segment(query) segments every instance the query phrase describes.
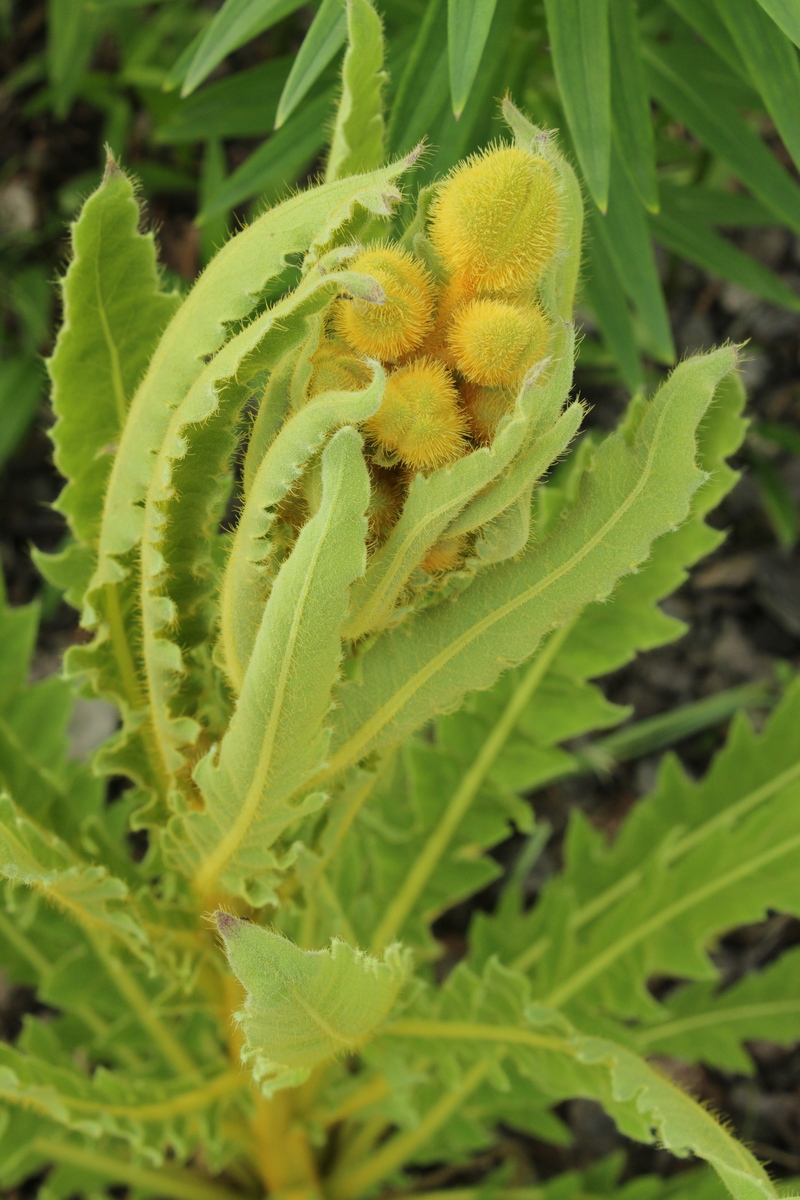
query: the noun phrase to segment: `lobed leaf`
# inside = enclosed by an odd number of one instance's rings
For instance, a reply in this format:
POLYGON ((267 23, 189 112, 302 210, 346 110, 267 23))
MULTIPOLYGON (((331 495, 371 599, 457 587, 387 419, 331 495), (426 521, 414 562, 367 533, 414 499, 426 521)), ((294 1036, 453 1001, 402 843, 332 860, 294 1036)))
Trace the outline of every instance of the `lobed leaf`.
POLYGON ((345 54, 342 75, 342 87, 325 174, 326 182, 379 167, 384 158, 384 127, 382 93, 386 77, 383 70, 384 44, 381 20, 369 0, 347 0, 348 47, 345 54))

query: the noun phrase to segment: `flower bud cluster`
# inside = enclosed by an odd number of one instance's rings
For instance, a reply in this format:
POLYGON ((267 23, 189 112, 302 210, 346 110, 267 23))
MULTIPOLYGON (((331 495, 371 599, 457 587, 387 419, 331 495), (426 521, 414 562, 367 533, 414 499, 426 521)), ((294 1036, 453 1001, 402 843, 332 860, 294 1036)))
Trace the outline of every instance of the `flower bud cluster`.
MULTIPOLYGON (((425 232, 438 260, 436 278, 422 261, 397 243, 385 242, 364 247, 348 264, 350 269, 374 277, 386 298, 382 305, 343 297, 335 303, 328 333, 312 360, 311 397, 325 390, 365 386, 369 375, 362 356, 379 359, 388 370, 385 395, 378 411, 364 424, 371 461, 373 499, 368 520, 374 544, 384 541, 400 513, 409 478, 416 472, 431 472, 492 441, 501 418, 511 411, 524 374, 546 355, 550 332, 549 320, 537 302, 537 287, 552 259, 558 241, 559 203, 554 171, 547 159, 502 143, 464 162, 439 187, 425 232)), ((462 540, 433 547, 422 566, 432 574, 443 573, 456 567, 467 549, 462 540)))

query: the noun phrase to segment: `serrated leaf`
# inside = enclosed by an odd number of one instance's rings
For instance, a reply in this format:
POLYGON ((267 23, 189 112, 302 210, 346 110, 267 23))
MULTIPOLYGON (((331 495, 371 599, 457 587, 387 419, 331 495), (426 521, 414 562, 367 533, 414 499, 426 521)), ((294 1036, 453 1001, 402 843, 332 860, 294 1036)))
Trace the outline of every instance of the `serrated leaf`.
POLYGON ((782 1045, 789 1045, 800 1039, 800 997, 797 984, 800 970, 800 956, 797 950, 790 950, 761 971, 747 976, 720 992, 714 984, 701 983, 683 986, 667 999, 662 1019, 639 1030, 635 1039, 637 1047, 644 1054, 663 1054, 679 1057, 691 1062, 699 1060, 727 1071, 749 1074, 754 1070, 753 1061, 741 1046, 745 1041, 759 1039, 782 1045))
MULTIPOLYGON (((110 158, 101 187, 89 197, 72 229, 73 258, 62 283, 64 321, 48 366, 53 384, 52 401, 57 420, 53 432, 56 464, 68 482, 55 505, 67 518, 78 543, 69 553, 84 550, 86 567, 96 553, 104 494, 131 399, 161 333, 180 303, 179 295, 161 291, 153 235, 137 232, 141 216, 133 185, 110 158)), ((77 583, 68 591, 71 602, 79 605, 83 591, 77 583)), ((50 559, 39 557, 45 570, 50 559)))
POLYGON ((200 893, 210 894, 221 881, 228 891, 262 903, 269 899, 277 859, 272 846, 289 824, 321 805, 323 797, 314 795, 298 806, 287 802, 325 754, 328 738, 325 722, 341 656, 339 629, 346 611, 348 585, 364 570, 366 523, 369 483, 358 434, 347 426, 334 435, 322 455, 322 499, 318 513, 303 527, 295 547, 273 584, 232 721, 218 751, 200 762, 194 773, 205 801, 205 810, 173 819, 169 848, 193 876, 200 893))
POLYGON ((384 43, 381 19, 368 0, 346 0, 348 43, 342 70, 342 94, 339 101, 325 177, 329 181, 378 167, 384 158, 384 126, 382 93, 386 78, 383 68, 384 56, 384 43))
POLYGON ((245 1034, 244 1060, 252 1063, 252 1072, 266 1094, 302 1082, 316 1065, 356 1049, 373 1034, 392 1009, 410 968, 408 953, 393 946, 382 962, 335 939, 326 951, 304 951, 276 933, 221 912, 215 915, 230 965, 248 993, 244 1008, 237 1016, 245 1034))
POLYGON ((618 433, 600 446, 592 472, 586 481, 580 502, 551 535, 516 559, 480 574, 455 605, 434 608, 410 618, 398 631, 388 632, 364 658, 362 682, 340 688, 337 730, 325 778, 362 758, 373 749, 399 743, 436 711, 453 706, 467 690, 489 686, 503 670, 530 655, 545 632, 566 621, 590 601, 606 596, 620 576, 636 568, 647 554, 652 540, 685 518, 691 495, 702 479, 694 464, 694 431, 720 380, 735 364, 735 351, 729 349, 682 364, 652 401, 631 445, 618 433))
POLYGON ((496 6, 496 0, 448 0, 448 53, 452 106, 454 115, 459 118, 463 111, 479 68, 496 6))
POLYGON ((608 0, 544 0, 556 81, 578 159, 593 198, 601 211, 605 211, 608 201, 611 136, 611 87, 608 0))
POLYGON ((280 99, 275 122, 277 129, 282 126, 345 42, 348 26, 344 0, 322 0, 296 57, 280 99))

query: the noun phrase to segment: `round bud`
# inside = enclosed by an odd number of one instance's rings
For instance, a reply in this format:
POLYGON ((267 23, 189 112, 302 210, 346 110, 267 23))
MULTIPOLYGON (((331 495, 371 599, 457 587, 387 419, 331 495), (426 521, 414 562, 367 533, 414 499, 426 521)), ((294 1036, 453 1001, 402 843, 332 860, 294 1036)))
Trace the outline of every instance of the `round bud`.
POLYGON ((368 528, 370 540, 374 543, 381 544, 386 538, 401 514, 406 490, 406 477, 399 469, 384 469, 370 462, 369 466, 370 482, 370 499, 367 511, 368 528))
POLYGON ((463 405, 469 431, 474 441, 481 446, 487 446, 492 443, 501 419, 513 411, 515 398, 513 390, 504 388, 490 388, 464 381, 461 386, 463 405))
POLYGON ((360 390, 367 386, 371 379, 371 371, 367 364, 353 355, 344 345, 331 341, 323 341, 311 358, 312 374, 308 389, 309 398, 331 391, 353 391, 360 390))
POLYGON ((413 256, 400 247, 392 245, 381 245, 364 250, 349 265, 350 269, 375 277, 385 295, 385 304, 376 304, 354 299, 341 299, 336 303, 334 320, 337 332, 353 350, 377 359, 392 362, 416 349, 420 345, 433 324, 435 301, 435 286, 428 272, 413 256))
POLYGON ((455 368, 470 381, 487 386, 494 386, 511 383, 546 353, 549 328, 547 318, 539 308, 489 298, 470 301, 457 310, 448 329, 448 350, 455 368))
POLYGON ((396 370, 388 377, 383 400, 379 409, 366 424, 367 430, 380 448, 394 455, 407 466, 419 470, 433 470, 461 456, 467 448, 464 438, 465 420, 458 403, 458 394, 450 374, 440 362, 429 358, 420 358, 396 370))
POLYGON ((454 171, 440 189, 432 208, 430 237, 442 261, 453 274, 471 276, 482 290, 517 290, 538 280, 551 259, 557 244, 559 223, 559 205, 554 172, 548 161, 516 147, 501 145, 472 157, 454 171))
POLYGON ((419 565, 430 574, 439 574, 456 569, 460 564, 464 556, 467 542, 463 536, 449 539, 444 539, 434 544, 428 551, 419 565))

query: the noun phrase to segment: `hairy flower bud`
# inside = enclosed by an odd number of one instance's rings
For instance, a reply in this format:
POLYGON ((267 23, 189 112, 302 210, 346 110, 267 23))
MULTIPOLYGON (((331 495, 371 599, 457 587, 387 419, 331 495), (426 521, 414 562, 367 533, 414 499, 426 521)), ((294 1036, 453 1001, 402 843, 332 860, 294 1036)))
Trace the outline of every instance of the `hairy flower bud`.
POLYGON ((393 245, 381 245, 364 250, 350 264, 351 269, 371 276, 376 279, 386 296, 384 304, 371 304, 365 301, 343 298, 337 302, 334 321, 336 330, 352 350, 385 361, 392 362, 418 348, 432 327, 435 307, 435 289, 433 281, 423 265, 401 247, 393 245))
POLYGON ((454 171, 441 188, 432 209, 430 237, 444 264, 453 274, 471 277, 482 290, 518 290, 537 281, 551 259, 557 243, 559 220, 559 205, 553 169, 545 158, 537 158, 520 148, 500 145, 469 159, 454 171))
POLYGON ((328 391, 357 391, 367 386, 371 378, 371 372, 367 364, 350 352, 347 347, 333 341, 323 341, 312 357, 311 362, 313 371, 308 389, 309 398, 328 391))
POLYGON ((425 570, 431 574, 438 574, 457 569, 464 557, 466 549, 466 538, 462 536, 457 538, 444 539, 434 544, 427 552, 420 565, 425 570))
POLYGON ((458 309, 448 329, 448 348, 451 362, 457 370, 472 382, 489 386, 511 383, 546 352, 549 327, 547 319, 538 307, 486 298, 472 301, 458 309))
POLYGON ((501 418, 512 411, 515 399, 513 390, 505 388, 491 388, 464 381, 461 386, 463 406, 470 434, 475 442, 480 446, 491 445, 501 418))
POLYGON ((440 362, 429 358, 420 358, 396 370, 388 377, 381 407, 366 424, 367 431, 382 449, 396 455, 401 462, 414 469, 431 470, 442 466, 463 454, 467 448, 464 438, 465 420, 458 403, 458 393, 449 372, 440 362))

